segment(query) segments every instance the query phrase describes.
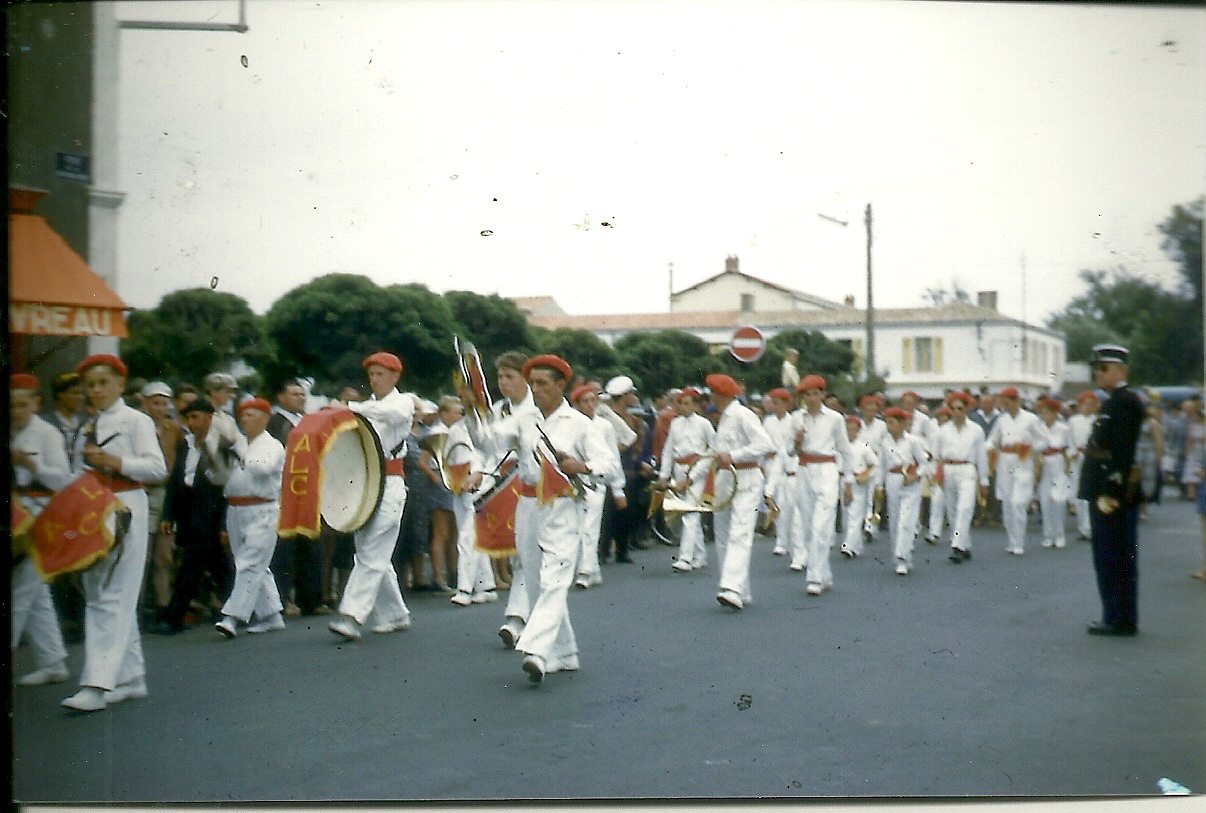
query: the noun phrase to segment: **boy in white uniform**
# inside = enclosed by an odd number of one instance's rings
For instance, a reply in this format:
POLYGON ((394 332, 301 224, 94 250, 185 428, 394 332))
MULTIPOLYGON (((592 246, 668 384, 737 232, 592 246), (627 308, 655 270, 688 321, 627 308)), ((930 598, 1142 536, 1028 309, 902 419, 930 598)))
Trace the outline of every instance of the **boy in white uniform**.
POLYGON ((1067 502, 1069 467, 1068 451, 1071 444, 1070 430, 1066 422, 1059 419, 1060 402, 1050 398, 1043 398, 1035 406, 1042 423, 1042 430, 1046 446, 1036 460, 1039 502, 1043 529, 1042 547, 1064 548, 1066 544, 1065 535, 1065 518, 1067 502))
POLYGON ((1041 454, 1045 444, 1038 417, 1034 413, 1021 409, 1019 393, 1015 387, 1007 387, 997 395, 1003 411, 987 436, 987 448, 999 454, 996 466, 996 493, 1002 504, 1002 515, 1007 537, 1007 554, 1023 556, 1028 507, 1034 496, 1034 468, 1032 455, 1041 454))
POLYGON ((851 449, 851 470, 844 476, 850 491, 850 499, 845 503, 844 536, 840 553, 848 558, 854 558, 862 555, 864 548, 864 538, 869 522, 875 490, 881 479, 879 475, 880 455, 880 443, 874 448, 863 440, 865 431, 859 416, 849 415, 845 417, 851 449))
POLYGON ((884 412, 888 432, 882 444, 880 467, 884 485, 890 522, 890 535, 894 543, 895 573, 906 576, 912 568, 913 551, 921 498, 921 478, 927 462, 927 453, 921 441, 904 430, 910 414, 902 408, 892 407, 884 412))
MULTIPOLYGON (((678 489, 682 488, 692 468, 707 451, 716 431, 711 422, 699 414, 700 392, 688 386, 679 393, 675 406, 679 414, 672 422, 662 450, 657 488, 666 488, 672 484, 678 489)), ((679 553, 671 569, 684 573, 705 566, 707 557, 702 526, 702 515, 697 512, 686 512, 683 516, 679 553)), ((700 482, 694 490, 699 491, 700 482)))

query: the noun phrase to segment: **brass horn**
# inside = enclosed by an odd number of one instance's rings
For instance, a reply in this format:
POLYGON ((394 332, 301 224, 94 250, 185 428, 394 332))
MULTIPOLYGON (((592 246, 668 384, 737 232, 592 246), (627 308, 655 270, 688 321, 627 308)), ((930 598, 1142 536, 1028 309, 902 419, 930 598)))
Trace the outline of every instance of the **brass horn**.
POLYGON ((493 401, 489 391, 484 371, 481 364, 481 358, 475 346, 470 341, 461 342, 460 338, 454 336, 454 348, 457 358, 457 368, 454 374, 454 383, 457 391, 465 402, 466 415, 478 429, 490 420, 493 401))
POLYGON ((459 448, 470 449, 469 445, 459 441, 448 447, 447 443, 449 435, 447 431, 431 432, 419 440, 419 447, 431 454, 436 462, 441 481, 445 487, 454 494, 461 494, 464 476, 454 478, 449 470, 448 458, 459 448))

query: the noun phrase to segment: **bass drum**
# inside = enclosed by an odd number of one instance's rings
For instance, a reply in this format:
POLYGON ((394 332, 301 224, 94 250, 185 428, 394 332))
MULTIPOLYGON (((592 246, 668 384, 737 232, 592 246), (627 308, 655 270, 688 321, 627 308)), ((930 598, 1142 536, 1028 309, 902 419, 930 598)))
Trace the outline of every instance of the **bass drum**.
POLYGON ((383 451, 378 436, 367 419, 356 413, 357 422, 355 428, 339 432, 334 436, 322 458, 321 470, 320 511, 322 517, 333 530, 342 533, 351 533, 364 526, 376 510, 382 498, 385 480, 383 451))

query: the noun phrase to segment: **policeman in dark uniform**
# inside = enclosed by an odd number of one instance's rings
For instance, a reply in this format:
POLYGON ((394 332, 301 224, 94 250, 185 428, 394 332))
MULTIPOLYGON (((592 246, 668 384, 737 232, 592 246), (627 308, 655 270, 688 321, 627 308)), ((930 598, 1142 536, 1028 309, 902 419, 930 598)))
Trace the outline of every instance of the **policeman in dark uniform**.
POLYGON ((1079 484, 1078 498, 1087 500, 1090 507, 1094 566, 1103 607, 1102 620, 1088 626, 1089 635, 1132 636, 1137 632, 1137 519, 1142 497, 1134 464, 1135 451, 1144 415, 1144 407, 1139 397, 1126 385, 1128 349, 1114 344, 1100 344, 1093 347, 1092 367, 1095 384, 1109 394, 1091 431, 1079 484))

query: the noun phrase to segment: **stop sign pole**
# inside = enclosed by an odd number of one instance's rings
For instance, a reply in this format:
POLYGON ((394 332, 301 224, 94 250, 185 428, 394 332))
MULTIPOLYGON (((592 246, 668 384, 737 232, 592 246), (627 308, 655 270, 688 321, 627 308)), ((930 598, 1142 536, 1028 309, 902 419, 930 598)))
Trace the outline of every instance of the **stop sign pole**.
POLYGON ((735 330, 730 341, 730 353, 737 360, 747 364, 755 362, 761 358, 766 348, 765 338, 759 329, 753 326, 747 325, 735 330))

